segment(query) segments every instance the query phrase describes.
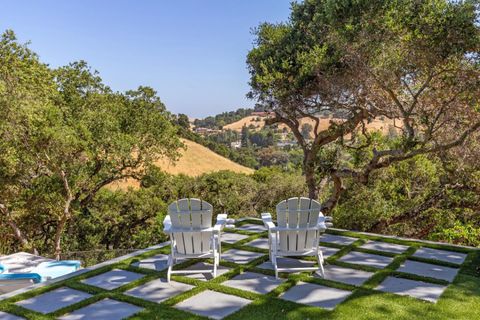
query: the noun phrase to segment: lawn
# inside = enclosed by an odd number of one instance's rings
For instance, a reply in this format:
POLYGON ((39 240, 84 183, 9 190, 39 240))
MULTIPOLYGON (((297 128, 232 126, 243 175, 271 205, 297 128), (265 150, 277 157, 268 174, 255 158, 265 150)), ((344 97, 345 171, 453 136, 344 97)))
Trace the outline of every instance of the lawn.
MULTIPOLYGON (((164 247, 48 286, 33 290, 0 302, 0 310, 28 319, 54 319, 107 298, 127 303, 142 308, 131 319, 203 319, 203 317, 175 308, 177 304, 208 290, 242 298, 248 300, 248 304, 224 319, 403 319, 480 319, 480 250, 446 245, 403 240, 329 229, 329 233, 357 238, 354 242, 347 245, 330 243, 321 244, 338 250, 326 259, 328 265, 333 265, 371 272, 372 276, 362 284, 354 285, 313 277, 311 273, 293 274, 280 274, 284 280, 270 292, 263 294, 238 289, 222 284, 238 275, 247 271, 272 276, 274 271, 258 267, 268 260, 268 250, 245 245, 253 240, 266 237, 266 232, 255 232, 236 229, 229 232, 248 236, 234 243, 223 243, 223 251, 227 254, 229 249, 236 249, 263 254, 245 264, 240 264, 222 260, 221 265, 230 271, 208 281, 204 281, 186 276, 172 276, 173 281, 189 285, 189 289, 168 298, 159 303, 149 301, 124 294, 129 290, 166 276, 166 270, 158 271, 131 265, 144 259, 169 252, 169 247, 164 247), (283 300, 280 296, 301 282, 317 284, 328 287, 351 291, 350 295, 331 310, 283 300), (415 298, 374 290, 388 277, 402 278, 421 281, 447 287, 436 303, 429 302, 415 298), (32 311, 15 303, 64 287, 92 294, 88 298, 46 314, 32 311), (451 283, 447 280, 396 271, 406 260, 411 261, 423 262, 451 268, 459 268, 458 273, 451 283), (81 281, 115 269, 129 271, 143 276, 111 291, 81 281), (393 258, 385 268, 381 269, 340 261, 340 258, 351 252, 363 252, 393 258), (420 247, 439 249, 467 254, 465 261, 461 264, 412 256, 420 247), (361 248, 369 239, 408 246, 406 250, 400 254, 361 248)), ((187 268, 201 260, 191 260, 178 264, 177 268, 187 268)), ((257 223, 258 221, 242 221, 239 225, 257 223)))

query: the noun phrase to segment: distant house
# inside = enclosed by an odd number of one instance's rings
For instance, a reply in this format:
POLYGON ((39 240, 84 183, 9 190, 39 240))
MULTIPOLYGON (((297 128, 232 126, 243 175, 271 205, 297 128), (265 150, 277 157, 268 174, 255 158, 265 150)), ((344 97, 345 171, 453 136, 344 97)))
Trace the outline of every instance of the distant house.
POLYGON ((209 130, 208 128, 200 127, 196 127, 194 130, 195 132, 199 134, 203 134, 207 132, 207 130, 209 130))
POLYGON ((264 117, 272 116, 276 115, 272 112, 267 112, 263 111, 261 112, 253 112, 252 111, 251 116, 264 117))
POLYGON ((297 145, 297 141, 293 140, 289 141, 288 140, 284 141, 279 141, 277 142, 277 146, 280 147, 293 146, 297 145))
POLYGON ((195 132, 201 135, 206 135, 218 133, 222 132, 222 130, 206 128, 204 127, 198 127, 194 129, 195 132))
POLYGON ((241 148, 241 141, 239 140, 240 141, 235 141, 230 143, 231 148, 236 149, 237 149, 241 148))

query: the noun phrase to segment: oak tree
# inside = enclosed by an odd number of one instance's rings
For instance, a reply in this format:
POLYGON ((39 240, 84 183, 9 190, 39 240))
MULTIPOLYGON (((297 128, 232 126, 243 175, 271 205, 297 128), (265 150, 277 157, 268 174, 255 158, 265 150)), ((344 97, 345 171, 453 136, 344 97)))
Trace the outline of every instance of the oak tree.
POLYGON ((290 18, 286 23, 263 23, 255 30, 256 42, 247 59, 251 76, 249 97, 256 99, 276 115, 267 122, 286 124, 294 134, 304 153, 303 168, 310 198, 317 198, 322 187, 332 191, 324 204, 324 211, 332 211, 344 189, 344 179, 351 179, 366 184, 372 172, 418 155, 437 153, 459 146, 480 128, 479 105, 480 82, 478 9, 473 1, 428 0, 424 1, 405 0, 395 1, 306 0, 301 3, 293 3, 290 18), (398 133, 389 143, 380 143, 368 126, 369 121, 380 118, 386 119, 392 123, 398 133), (314 123, 313 138, 310 142, 301 134, 301 118, 306 118, 314 123), (320 130, 320 116, 326 113, 334 116, 327 129, 320 130), (359 155, 354 161, 344 161, 359 155))

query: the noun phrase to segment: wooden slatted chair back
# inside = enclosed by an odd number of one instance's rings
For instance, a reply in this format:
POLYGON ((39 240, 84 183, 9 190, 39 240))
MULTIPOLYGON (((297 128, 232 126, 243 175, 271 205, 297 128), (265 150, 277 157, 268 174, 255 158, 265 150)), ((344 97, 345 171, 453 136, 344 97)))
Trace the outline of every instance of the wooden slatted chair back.
POLYGON ((192 255, 204 253, 210 251, 212 232, 201 232, 201 231, 212 227, 212 223, 213 209, 212 205, 199 199, 191 198, 186 198, 174 202, 168 206, 168 213, 170 216, 173 229, 182 230, 182 231, 173 233, 173 238, 176 244, 176 251, 181 254, 192 255))
POLYGON ((279 250, 285 252, 303 252, 311 250, 317 245, 318 239, 318 233, 314 230, 308 230, 308 228, 314 228, 317 224, 321 208, 320 203, 312 199, 301 197, 295 197, 281 202, 276 206, 277 220, 279 230, 279 250))

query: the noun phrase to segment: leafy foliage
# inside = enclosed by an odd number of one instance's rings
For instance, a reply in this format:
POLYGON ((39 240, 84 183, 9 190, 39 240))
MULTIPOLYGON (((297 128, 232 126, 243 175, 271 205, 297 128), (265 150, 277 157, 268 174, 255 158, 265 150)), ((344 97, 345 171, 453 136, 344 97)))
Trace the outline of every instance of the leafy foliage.
POLYGON ((13 32, 7 30, 0 43, 2 70, 0 74, 0 98, 2 117, 0 128, 2 147, 0 158, 0 209, 5 221, 14 232, 16 239, 27 249, 35 248, 34 239, 41 238, 43 248, 53 248, 57 254, 61 254, 61 243, 68 221, 86 207, 101 189, 114 181, 130 177, 141 177, 149 166, 161 156, 175 159, 181 145, 169 115, 164 106, 151 88, 143 87, 122 94, 113 92, 102 82, 101 78, 82 61, 54 70, 39 62, 37 57, 25 46, 17 43, 13 32), (20 217, 21 225, 16 222, 20 217))
POLYGON ((251 77, 250 96, 276 114, 268 123, 283 123, 291 129, 304 153, 303 170, 311 198, 317 198, 321 189, 331 190, 331 196, 324 202, 324 211, 333 211, 351 178, 366 186, 374 171, 422 154, 441 153, 462 144, 480 128, 480 115, 477 108, 480 90, 478 6, 472 1, 431 0, 427 1, 397 0, 388 1, 312 0, 292 4, 290 19, 284 23, 263 23, 255 30, 256 42, 247 59, 251 77), (379 143, 374 134, 365 128, 369 120, 382 117, 394 121, 396 125, 395 143, 379 143), (318 130, 320 115, 326 112, 339 115, 343 121, 332 121, 328 129, 318 130), (308 118, 314 122, 313 139, 303 132, 299 118, 308 118), (366 149, 357 165, 344 159, 350 156, 349 149, 366 149), (331 161, 330 150, 337 152, 336 161, 331 161))
POLYGON ((195 119, 194 124, 197 127, 203 127, 213 129, 220 129, 224 126, 231 123, 235 122, 247 116, 251 115, 251 113, 255 110, 253 109, 238 108, 237 110, 229 112, 224 112, 220 114, 214 116, 210 116, 203 119, 195 119))

